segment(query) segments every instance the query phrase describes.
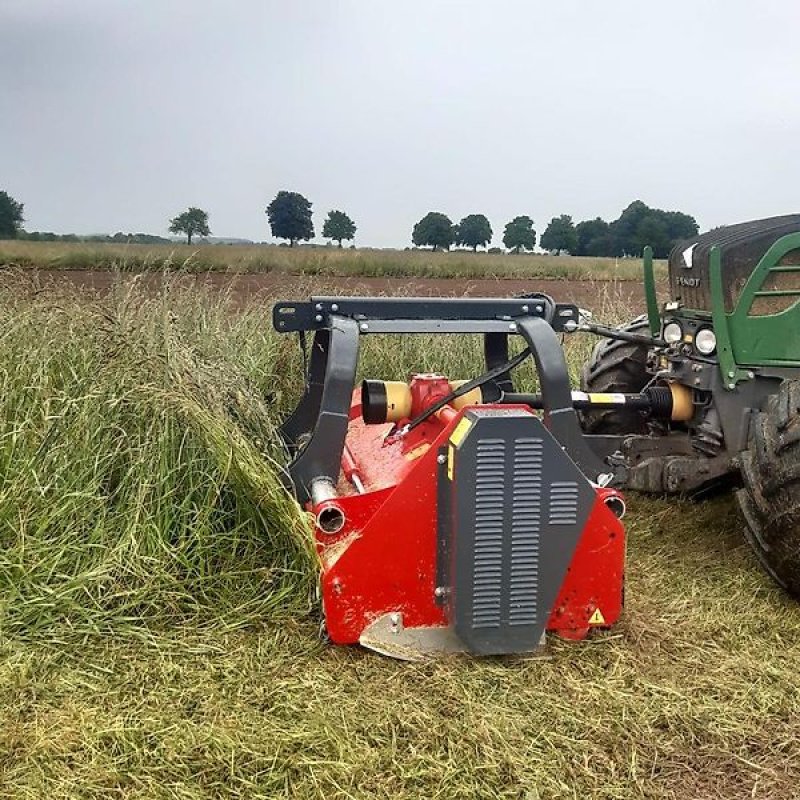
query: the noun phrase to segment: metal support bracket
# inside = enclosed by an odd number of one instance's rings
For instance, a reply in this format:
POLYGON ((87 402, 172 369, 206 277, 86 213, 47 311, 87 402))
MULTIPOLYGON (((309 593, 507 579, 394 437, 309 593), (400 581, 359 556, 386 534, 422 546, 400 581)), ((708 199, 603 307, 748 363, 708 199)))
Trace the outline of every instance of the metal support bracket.
MULTIPOLYGON (((479 298, 407 298, 315 297, 305 303, 279 302, 273 309, 273 325, 278 332, 314 331, 307 383, 299 404, 280 429, 293 458, 287 469, 287 487, 293 490, 301 504, 310 500, 310 484, 321 477, 337 483, 348 424, 358 358, 359 336, 374 333, 484 333, 484 353, 488 370, 508 360, 508 335, 522 335, 530 347, 538 370, 543 396, 545 422, 550 431, 589 478, 596 481, 608 468, 586 442, 573 406, 567 366, 556 332, 578 321, 579 309, 573 304, 557 304, 545 294, 511 299, 479 298)), ((504 391, 514 391, 510 374, 504 374, 499 382, 504 391)))
POLYGON ((543 403, 545 425, 573 460, 590 480, 597 482, 601 474, 607 472, 608 468, 592 449, 586 440, 573 404, 568 369, 562 347, 553 328, 542 319, 526 319, 519 322, 520 332, 530 347, 537 368, 543 403))
POLYGON ((335 485, 338 479, 349 419, 349 411, 357 366, 359 343, 358 325, 352 318, 332 316, 330 330, 315 333, 308 383, 304 395, 295 411, 284 424, 281 431, 289 447, 297 452, 288 469, 288 475, 297 498, 302 504, 310 500, 310 487, 313 480, 326 477, 335 485))

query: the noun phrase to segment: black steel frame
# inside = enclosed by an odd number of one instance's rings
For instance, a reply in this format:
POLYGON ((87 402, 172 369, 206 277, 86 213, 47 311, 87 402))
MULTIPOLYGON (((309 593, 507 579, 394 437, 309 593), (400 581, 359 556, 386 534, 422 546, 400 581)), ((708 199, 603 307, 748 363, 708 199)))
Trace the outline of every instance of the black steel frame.
MULTIPOLYGON (((540 294, 512 299, 474 298, 312 297, 307 303, 278 302, 273 309, 273 325, 278 332, 314 332, 305 391, 293 413, 284 422, 280 431, 293 457, 288 467, 287 483, 301 502, 309 501, 311 481, 323 478, 338 482, 358 361, 359 337, 363 335, 398 333, 421 334, 467 333, 484 335, 484 354, 488 370, 508 361, 508 336, 521 334, 530 348, 539 375, 545 424, 567 453, 592 481, 609 470, 584 437, 573 405, 567 367, 557 334, 569 323, 578 323, 579 311, 576 305, 555 303, 548 295, 540 294)), ((505 373, 498 382, 505 391, 514 391, 511 376, 505 373)))

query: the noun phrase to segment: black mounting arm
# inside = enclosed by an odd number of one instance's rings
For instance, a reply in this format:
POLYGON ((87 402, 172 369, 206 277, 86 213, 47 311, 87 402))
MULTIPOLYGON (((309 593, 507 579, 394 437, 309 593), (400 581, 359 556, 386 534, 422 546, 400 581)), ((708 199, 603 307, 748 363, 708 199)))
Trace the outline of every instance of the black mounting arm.
MULTIPOLYGON (((307 303, 278 302, 273 309, 273 325, 278 332, 314 332, 310 363, 304 394, 294 412, 286 420, 280 430, 294 457, 288 468, 288 482, 301 502, 309 501, 311 482, 323 478, 335 484, 338 480, 357 365, 360 335, 396 333, 468 333, 483 334, 487 368, 491 370, 508 361, 508 335, 522 335, 532 353, 539 375, 546 424, 565 450, 592 481, 609 469, 589 446, 582 433, 572 400, 567 368, 557 333, 568 329, 580 320, 577 305, 557 304, 544 294, 515 299, 469 298, 312 297, 307 303)), ((514 391, 510 375, 506 372, 497 380, 503 391, 514 391)))

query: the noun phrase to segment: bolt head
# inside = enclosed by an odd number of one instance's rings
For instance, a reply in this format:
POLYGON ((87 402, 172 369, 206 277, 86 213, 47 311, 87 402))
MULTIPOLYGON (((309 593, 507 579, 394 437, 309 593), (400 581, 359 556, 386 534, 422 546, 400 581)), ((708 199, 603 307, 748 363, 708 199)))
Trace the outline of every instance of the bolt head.
POLYGON ((732 370, 727 373, 727 374, 729 378, 734 378, 735 376, 735 371, 732 370))
POLYGON ((517 326, 516 323, 510 323, 509 326, 509 330, 511 331, 515 331, 517 330, 517 326))
POLYGON ((315 320, 317 323, 321 323, 323 320, 323 316, 318 314, 315 316, 315 320))
POLYGON ((359 329, 363 332, 364 332, 368 331, 369 327, 367 323, 362 323, 359 325, 359 329))
POLYGON ((339 309, 339 308, 338 304, 334 304, 336 303, 332 304, 331 309, 333 312, 337 312, 339 309))
POLYGON ((747 373, 747 377, 748 379, 752 379, 755 377, 755 373, 752 371, 748 371, 747 373))
POLYGON ((529 306, 527 305, 523 305, 521 308, 521 309, 524 313, 528 313, 529 311, 529 306))
POLYGON ((437 462, 440 464, 444 464, 446 461, 446 456, 443 454, 439 454, 437 457, 437 462))
POLYGON ((317 303, 315 306, 316 311, 320 311, 324 308, 323 307, 321 303, 317 303))

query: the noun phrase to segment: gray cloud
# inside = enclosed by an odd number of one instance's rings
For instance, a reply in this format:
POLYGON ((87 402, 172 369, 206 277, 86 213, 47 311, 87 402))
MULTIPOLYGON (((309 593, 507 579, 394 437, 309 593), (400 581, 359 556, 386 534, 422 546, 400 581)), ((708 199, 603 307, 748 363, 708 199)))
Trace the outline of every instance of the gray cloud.
POLYGON ((800 8, 795 1, 703 0, 643 3, 639 0, 536 2, 351 1, 290 3, 254 0, 80 1, 2 0, 0 18, 0 185, 25 203, 28 228, 83 232, 134 230, 165 233, 169 217, 191 204, 209 209, 215 234, 268 239, 264 207, 279 188, 301 191, 313 201, 317 231, 328 208, 343 208, 359 223, 359 244, 406 246, 413 223, 428 210, 446 211, 454 220, 474 211, 488 214, 497 238, 509 217, 525 212, 535 218, 539 232, 554 214, 613 218, 632 199, 696 214, 703 227, 797 209, 800 52, 795 45, 800 8))

